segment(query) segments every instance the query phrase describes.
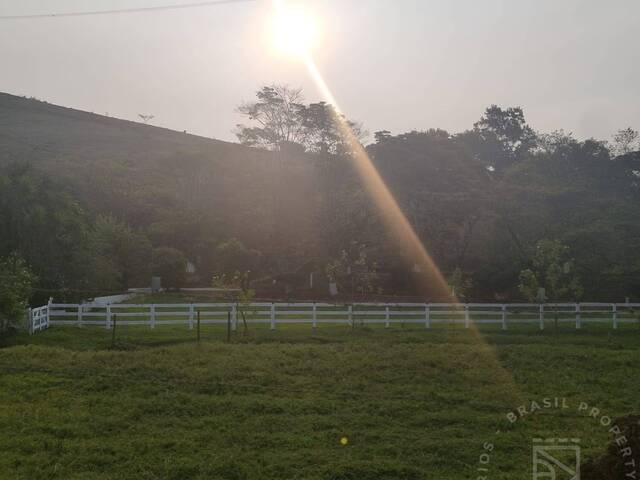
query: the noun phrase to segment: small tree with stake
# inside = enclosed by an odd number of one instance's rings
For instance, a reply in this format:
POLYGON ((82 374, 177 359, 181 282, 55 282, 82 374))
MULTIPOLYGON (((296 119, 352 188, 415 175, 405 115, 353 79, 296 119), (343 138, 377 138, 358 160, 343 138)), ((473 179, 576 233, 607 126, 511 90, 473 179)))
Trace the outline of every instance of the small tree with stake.
MULTIPOLYGON (((583 290, 579 279, 576 274, 573 259, 568 258, 569 248, 558 240, 540 240, 536 245, 531 267, 520 272, 520 279, 519 290, 531 303, 537 300, 541 303, 547 300, 555 302, 562 300, 577 300, 582 294, 583 290), (540 292, 544 292, 542 298, 540 292)), ((556 328, 558 319, 557 309, 553 311, 556 328)))
POLYGON ((246 315, 255 296, 255 291, 249 288, 249 271, 242 273, 237 271, 232 275, 223 274, 214 276, 212 282, 213 287, 221 289, 223 298, 236 304, 237 310, 240 314, 242 318, 244 331, 245 335, 248 334, 248 327, 246 315))

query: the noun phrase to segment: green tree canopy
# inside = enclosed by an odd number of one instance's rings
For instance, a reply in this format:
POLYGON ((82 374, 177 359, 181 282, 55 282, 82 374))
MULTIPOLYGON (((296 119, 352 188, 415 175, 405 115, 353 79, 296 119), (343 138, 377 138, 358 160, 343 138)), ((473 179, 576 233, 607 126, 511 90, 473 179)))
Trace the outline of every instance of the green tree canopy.
POLYGON ((36 281, 36 277, 31 271, 24 259, 20 257, 17 253, 13 253, 4 258, 0 258, 0 333, 6 332, 9 327, 19 321, 24 315, 33 286, 36 281))

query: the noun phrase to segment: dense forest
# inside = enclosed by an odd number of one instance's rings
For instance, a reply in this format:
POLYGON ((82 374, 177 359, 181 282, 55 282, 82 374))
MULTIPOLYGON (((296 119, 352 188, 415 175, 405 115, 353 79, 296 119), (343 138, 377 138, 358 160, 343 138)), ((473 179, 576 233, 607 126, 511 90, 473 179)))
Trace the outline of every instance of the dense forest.
MULTIPOLYGON (((300 91, 274 85, 260 90, 255 101, 238 107, 248 124, 237 126, 239 145, 55 106, 36 100, 0 94, 0 258, 6 272, 18 263, 34 277, 33 299, 76 299, 148 285, 152 275, 162 275, 164 287, 209 286, 215 274, 246 271, 258 295, 317 298, 328 295, 327 281, 338 283, 340 295, 387 295, 420 296, 411 259, 397 249, 351 164, 349 145, 336 125, 337 112, 324 102, 305 104, 300 91)), ((521 108, 488 107, 467 131, 455 133, 434 129, 396 134, 384 130, 369 136, 361 125, 349 122, 415 230, 460 298, 478 300, 534 299, 543 287, 548 300, 619 300, 640 297, 640 142, 633 128, 613 132, 610 140, 580 140, 562 131, 541 134, 528 125, 521 108)))

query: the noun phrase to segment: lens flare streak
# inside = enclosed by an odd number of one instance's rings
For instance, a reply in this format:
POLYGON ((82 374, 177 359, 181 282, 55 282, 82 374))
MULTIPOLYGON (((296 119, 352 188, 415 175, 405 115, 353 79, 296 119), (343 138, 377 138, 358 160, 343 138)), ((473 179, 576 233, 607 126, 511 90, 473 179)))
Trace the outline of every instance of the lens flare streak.
POLYGON ((421 286, 424 294, 431 300, 435 299, 447 302, 458 303, 449 288, 448 284, 404 214, 364 148, 359 141, 346 121, 337 102, 310 55, 306 55, 304 59, 306 67, 321 93, 327 102, 333 105, 337 113, 335 121, 347 140, 353 153, 352 157, 356 168, 367 190, 379 209, 390 233, 420 272, 422 279, 421 286))

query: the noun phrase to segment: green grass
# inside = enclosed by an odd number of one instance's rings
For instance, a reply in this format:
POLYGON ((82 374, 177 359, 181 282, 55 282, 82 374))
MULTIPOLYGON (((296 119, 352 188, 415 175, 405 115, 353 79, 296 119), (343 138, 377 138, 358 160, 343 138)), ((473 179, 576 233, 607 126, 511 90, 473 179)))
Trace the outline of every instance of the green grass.
POLYGON ((112 350, 110 333, 103 328, 56 327, 32 337, 22 334, 3 339, 0 351, 0 478, 17 479, 298 479, 348 480, 436 478, 440 480, 475 478, 485 441, 496 445, 489 462, 490 479, 530 479, 531 438, 557 436, 582 438, 583 456, 600 454, 610 439, 607 430, 576 408, 583 401, 613 417, 629 414, 638 406, 640 387, 631 379, 640 359, 640 330, 627 325, 615 333, 603 326, 587 325, 580 333, 564 325, 557 334, 522 325, 503 332, 496 326, 484 326, 478 331, 443 325, 428 332, 418 326, 391 329, 375 328, 323 327, 314 332, 308 327, 281 328, 275 332, 254 325, 246 338, 240 331, 227 344, 223 327, 203 327, 201 345, 195 344, 195 332, 182 327, 141 328, 119 327, 116 346, 112 350), (545 409, 509 425, 505 414, 532 400, 542 402, 542 397, 566 397, 571 409, 545 409), (347 446, 339 444, 342 437, 350 439, 347 446))

